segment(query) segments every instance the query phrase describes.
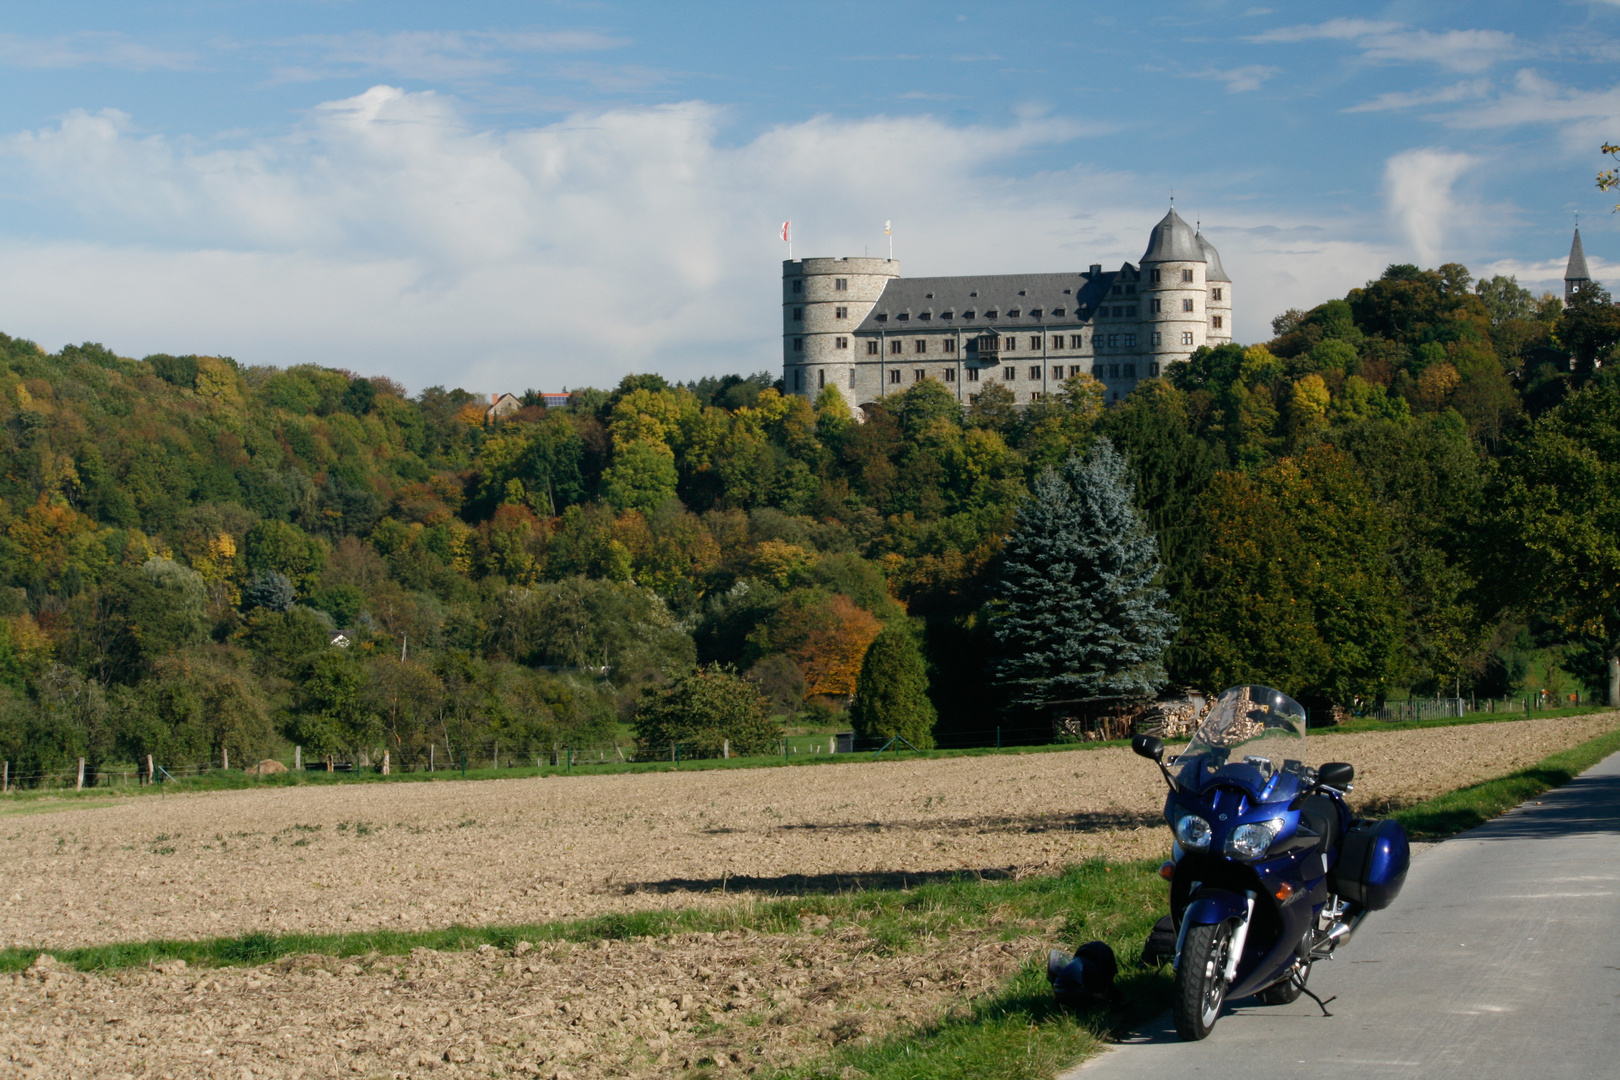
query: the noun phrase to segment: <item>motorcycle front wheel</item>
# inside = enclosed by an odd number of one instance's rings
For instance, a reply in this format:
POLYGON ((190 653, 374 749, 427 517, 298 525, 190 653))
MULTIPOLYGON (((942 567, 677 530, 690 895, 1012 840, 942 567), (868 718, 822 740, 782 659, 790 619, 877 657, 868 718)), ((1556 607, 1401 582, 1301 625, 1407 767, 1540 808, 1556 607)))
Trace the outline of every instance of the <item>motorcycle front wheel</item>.
POLYGON ((1227 989, 1225 973, 1233 932, 1232 924, 1226 923, 1188 927, 1176 976, 1173 1016, 1177 1032, 1184 1040, 1195 1041, 1207 1037, 1218 1019, 1227 989))

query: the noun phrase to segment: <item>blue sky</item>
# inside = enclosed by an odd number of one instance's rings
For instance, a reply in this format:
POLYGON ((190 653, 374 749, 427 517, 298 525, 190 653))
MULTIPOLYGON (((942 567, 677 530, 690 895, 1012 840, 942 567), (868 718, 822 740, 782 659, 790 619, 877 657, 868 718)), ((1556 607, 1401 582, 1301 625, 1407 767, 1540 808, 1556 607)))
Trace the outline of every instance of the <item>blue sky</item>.
POLYGON ((1620 280, 1620 223, 1593 184, 1600 142, 1620 140, 1620 0, 1367 4, 1165 2, 1124 10, 1117 3, 893 4, 209 2, 57 3, 0 6, 0 330, 47 346, 94 339, 130 356, 156 351, 223 353, 250 364, 320 363, 395 376, 414 389, 437 382, 493 390, 610 384, 631 370, 680 376, 779 368, 779 222, 794 219, 795 255, 881 252, 883 221, 894 220, 896 253, 907 275, 1058 270, 1137 259, 1169 198, 1216 243, 1233 278, 1238 338, 1265 339, 1273 314, 1341 294, 1395 261, 1464 262, 1477 273, 1511 273, 1536 290, 1557 286, 1577 210, 1595 275, 1620 280))

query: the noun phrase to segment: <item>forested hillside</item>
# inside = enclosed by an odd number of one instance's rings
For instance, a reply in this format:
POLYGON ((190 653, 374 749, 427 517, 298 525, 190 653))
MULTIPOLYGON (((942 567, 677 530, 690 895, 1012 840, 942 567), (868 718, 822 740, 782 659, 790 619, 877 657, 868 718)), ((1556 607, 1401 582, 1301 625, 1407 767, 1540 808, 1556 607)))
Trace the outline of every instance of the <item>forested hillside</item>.
POLYGON ((1254 677, 1316 702, 1350 704, 1405 690, 1502 693, 1572 676, 1603 686, 1602 661, 1616 639, 1614 529, 1604 530, 1620 436, 1620 387, 1602 364, 1620 338, 1620 314, 1596 288, 1564 305, 1450 264, 1434 272, 1401 265, 1343 299, 1278 317, 1271 343, 1209 350, 1110 409, 1089 376, 1022 412, 991 382, 964 414, 941 383, 924 382, 855 421, 832 389, 813 404, 777 393, 767 375, 674 386, 647 374, 548 410, 534 393, 514 417, 486 423, 484 398, 435 386, 411 398, 391 380, 310 366, 266 369, 199 355, 124 359, 96 344, 51 353, 0 335, 0 753, 25 772, 72 760, 253 760, 293 741, 316 753, 388 746, 409 765, 430 741, 454 748, 493 738, 530 751, 609 740, 643 695, 703 663, 750 674, 778 713, 843 706, 869 646, 887 624, 920 632, 940 737, 1029 723, 997 711, 989 597, 1001 542, 1034 477, 1106 435, 1127 457, 1142 515, 1156 534, 1179 633, 1166 658, 1173 680, 1210 687, 1254 677))

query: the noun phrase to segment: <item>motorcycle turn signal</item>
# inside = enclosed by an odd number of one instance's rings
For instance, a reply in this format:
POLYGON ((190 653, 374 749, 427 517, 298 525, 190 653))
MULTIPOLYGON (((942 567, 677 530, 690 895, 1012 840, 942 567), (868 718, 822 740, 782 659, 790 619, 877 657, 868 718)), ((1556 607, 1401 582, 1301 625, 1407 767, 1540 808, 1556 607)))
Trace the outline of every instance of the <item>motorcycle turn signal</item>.
POLYGON ((1175 863, 1171 861, 1165 861, 1158 870, 1158 873, 1161 878, 1167 881, 1173 880, 1175 872, 1175 863))

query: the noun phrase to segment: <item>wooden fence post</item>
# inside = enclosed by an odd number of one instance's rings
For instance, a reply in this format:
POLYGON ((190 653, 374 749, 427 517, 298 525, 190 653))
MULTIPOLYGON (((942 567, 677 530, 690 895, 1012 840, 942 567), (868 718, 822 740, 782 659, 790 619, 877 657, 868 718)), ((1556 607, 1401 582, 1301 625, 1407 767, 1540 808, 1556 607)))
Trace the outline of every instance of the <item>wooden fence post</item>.
POLYGON ((382 765, 382 775, 390 775, 390 752, 386 749, 383 754, 382 765))
POLYGON ((9 792, 9 760, 4 762, 3 779, 0 779, 0 791, 9 792))
POLYGON ((302 771, 301 746, 295 746, 295 760, 294 767, 295 771, 302 771))
POLYGON ((676 743, 671 740, 670 747, 670 759, 672 763, 676 762, 676 743))
POLYGON ((84 783, 85 759, 81 757, 78 761, 77 771, 76 790, 82 791, 84 783))
POLYGON ((155 768, 152 755, 147 755, 147 769, 146 774, 148 783, 155 782, 156 778, 155 773, 155 768))
POLYGON ((730 755, 729 750, 729 739, 723 739, 722 752, 723 759, 729 759, 730 755))
POLYGON ((228 754, 228 748, 222 748, 222 769, 227 770, 230 768, 228 754))
POLYGON ((435 761, 436 743, 430 743, 430 773, 435 770, 435 761))

